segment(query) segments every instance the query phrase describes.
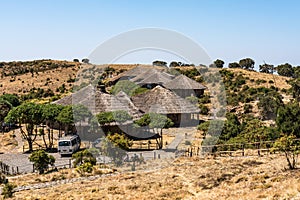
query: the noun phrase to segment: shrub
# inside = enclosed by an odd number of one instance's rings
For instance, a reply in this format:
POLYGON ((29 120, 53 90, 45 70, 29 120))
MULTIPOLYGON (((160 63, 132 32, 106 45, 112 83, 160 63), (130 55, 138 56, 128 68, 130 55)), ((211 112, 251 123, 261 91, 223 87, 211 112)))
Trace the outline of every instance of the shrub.
POLYGON ((4 184, 8 182, 7 181, 6 176, 2 173, 0 171, 0 184, 4 184))
POLYGON ((33 152, 29 157, 30 162, 33 162, 35 169, 37 169, 41 175, 42 174, 43 174, 48 167, 48 165, 53 165, 55 163, 55 159, 52 155, 48 155, 44 150, 40 150, 33 152))
MULTIPOLYGON (((86 163, 90 163, 92 166, 96 164, 96 158, 94 158, 93 154, 87 149, 85 149, 85 150, 77 152, 76 153, 72 155, 72 159, 74 160, 73 163, 74 167, 78 167, 86 163)), ((84 168, 85 168, 88 166, 86 165, 84 168)))
POLYGON ((209 108, 206 106, 202 104, 199 105, 200 110, 200 114, 204 115, 208 115, 209 113, 209 108))
POLYGON ((244 107, 244 113, 251 113, 252 111, 253 106, 250 104, 245 104, 244 107))
POLYGON ((293 135, 289 135, 289 136, 286 135, 282 137, 278 139, 277 139, 274 145, 272 150, 278 150, 284 152, 285 154, 286 159, 288 163, 289 169, 295 169, 296 167, 298 154, 300 153, 300 144, 299 140, 294 140, 297 138, 293 135))
POLYGON ((4 199, 9 198, 11 198, 13 195, 14 191, 13 191, 16 186, 10 183, 6 183, 3 188, 2 190, 2 194, 4 199))
POLYGON ((191 96, 184 98, 191 103, 193 104, 197 104, 198 102, 198 98, 194 96, 191 96))

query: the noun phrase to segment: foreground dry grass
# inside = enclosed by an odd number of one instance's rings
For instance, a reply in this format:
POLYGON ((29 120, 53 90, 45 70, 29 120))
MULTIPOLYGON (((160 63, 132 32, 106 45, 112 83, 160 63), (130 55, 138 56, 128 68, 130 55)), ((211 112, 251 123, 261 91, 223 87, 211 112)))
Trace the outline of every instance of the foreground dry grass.
POLYGON ((57 186, 51 188, 25 191, 16 193, 14 199, 128 199, 132 200, 149 199, 300 199, 300 171, 296 170, 292 171, 284 170, 286 163, 283 156, 276 155, 261 157, 219 158, 180 158, 171 163, 166 167, 158 170, 148 171, 127 172, 108 177, 104 177, 94 181, 83 181, 76 183, 57 186))

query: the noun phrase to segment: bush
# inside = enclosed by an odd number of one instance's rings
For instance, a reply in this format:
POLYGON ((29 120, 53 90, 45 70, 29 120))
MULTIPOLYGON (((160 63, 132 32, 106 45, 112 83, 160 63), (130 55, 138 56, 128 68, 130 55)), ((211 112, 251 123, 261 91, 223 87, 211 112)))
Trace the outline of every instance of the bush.
POLYGON ((191 103, 193 104, 197 104, 198 102, 198 98, 194 96, 191 96, 184 98, 191 103))
POLYGON ((199 98, 199 103, 202 104, 207 104, 211 102, 210 97, 208 94, 205 94, 203 97, 199 98))
MULTIPOLYGON (((72 155, 72 159, 74 159, 73 163, 74 167, 78 167, 86 163, 90 163, 92 166, 96 164, 96 158, 94 158, 93 154, 87 149, 85 149, 85 150, 77 152, 76 153, 72 155)), ((87 168, 88 165, 87 165, 84 167, 82 168, 87 168)))
POLYGON ((252 111, 253 106, 250 104, 245 104, 244 107, 244 113, 251 113, 252 111))
POLYGON ((11 198, 13 195, 14 191, 13 191, 16 186, 10 183, 6 183, 3 188, 2 190, 2 194, 4 199, 9 198, 11 198))
POLYGON ((8 182, 7 181, 6 176, 2 173, 0 171, 0 184, 4 184, 8 182))
POLYGON ((35 169, 39 171, 39 174, 43 174, 48 167, 49 165, 53 165, 55 163, 55 159, 52 155, 48 155, 44 150, 39 150, 34 152, 29 156, 30 163, 31 162, 33 162, 35 169))
POLYGON ((300 144, 299 140, 294 140, 297 138, 293 135, 289 135, 289 136, 286 135, 282 137, 278 139, 277 139, 274 145, 272 150, 278 150, 284 152, 285 154, 286 159, 288 163, 289 169, 295 169, 297 164, 297 159, 298 155, 300 152, 300 144))
POLYGON ((200 114, 204 115, 208 115, 209 113, 209 108, 206 106, 202 104, 199 105, 200 110, 200 114))

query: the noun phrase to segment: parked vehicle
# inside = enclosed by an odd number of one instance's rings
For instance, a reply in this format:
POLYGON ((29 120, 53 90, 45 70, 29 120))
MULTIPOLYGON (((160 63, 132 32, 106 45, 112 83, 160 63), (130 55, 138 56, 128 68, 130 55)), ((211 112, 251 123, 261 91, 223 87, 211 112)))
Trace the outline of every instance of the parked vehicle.
POLYGON ((58 152, 61 156, 64 155, 71 155, 80 149, 81 140, 79 136, 77 135, 73 135, 71 136, 67 136, 59 138, 58 145, 58 152))

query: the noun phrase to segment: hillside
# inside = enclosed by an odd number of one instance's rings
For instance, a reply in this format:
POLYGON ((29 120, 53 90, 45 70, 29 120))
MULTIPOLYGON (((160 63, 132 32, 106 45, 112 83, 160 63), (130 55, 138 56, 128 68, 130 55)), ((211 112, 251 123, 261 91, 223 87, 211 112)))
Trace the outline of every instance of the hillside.
MULTIPOLYGON (((15 193, 15 199, 46 199, 82 199, 128 199, 132 200, 149 199, 193 199, 197 200, 206 199, 283 199, 300 199, 300 183, 298 177, 300 174, 299 170, 290 171, 284 169, 286 163, 283 156, 275 155, 266 155, 268 156, 258 157, 212 158, 208 157, 204 158, 179 158, 166 164, 167 161, 152 161, 152 169, 148 164, 146 169, 135 172, 122 172, 118 174, 101 178, 91 181, 83 181, 76 183, 69 183, 49 188, 24 191, 15 193)), ((42 180, 44 176, 48 175, 36 176, 35 180, 42 180)))
MULTIPOLYGON (((1 80, 0 84, 1 90, 1 94, 5 93, 9 93, 21 95, 28 93, 33 88, 41 88, 45 90, 51 89, 56 94, 61 93, 56 90, 64 84, 67 92, 73 85, 74 80, 82 70, 91 68, 95 65, 87 65, 80 63, 67 61, 45 60, 39 60, 37 61, 0 63, 0 68, 1 80)), ((262 73, 240 69, 225 69, 235 73, 236 74, 241 74, 248 78, 246 84, 252 87, 262 86, 269 87, 273 85, 281 89, 287 89, 291 86, 285 82, 290 79, 289 78, 281 76, 262 73), (257 80, 264 80, 266 83, 255 84, 257 80), (271 79, 275 83, 268 83, 271 79)), ((110 67, 116 70, 112 75, 112 77, 125 70, 131 69, 137 66, 137 64, 111 64, 110 67)), ((190 70, 192 67, 181 67, 180 70, 190 70)), ((102 68, 106 66, 94 66, 102 68)))

